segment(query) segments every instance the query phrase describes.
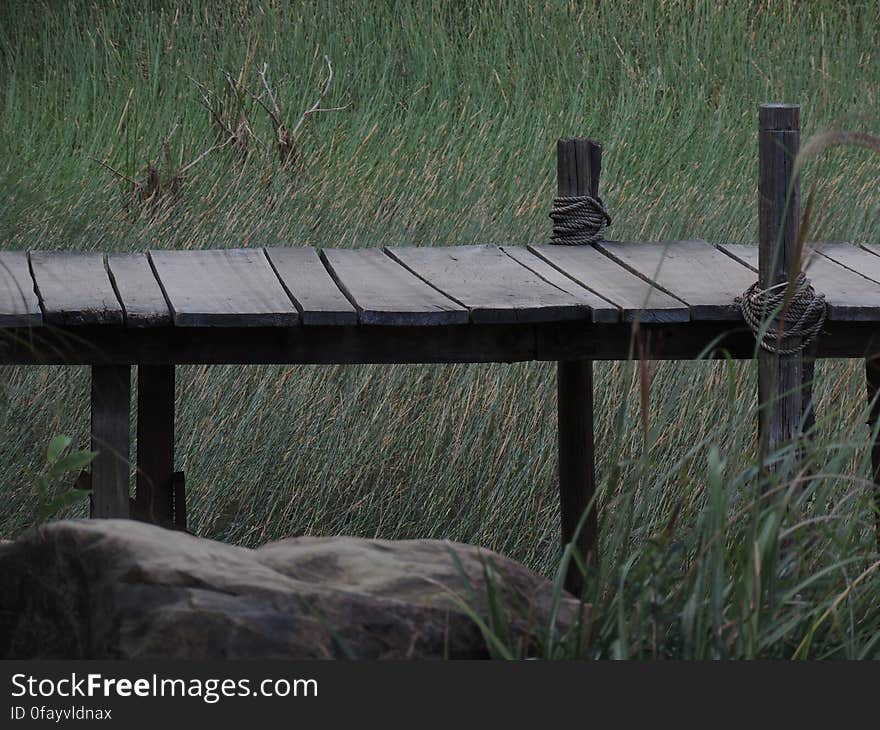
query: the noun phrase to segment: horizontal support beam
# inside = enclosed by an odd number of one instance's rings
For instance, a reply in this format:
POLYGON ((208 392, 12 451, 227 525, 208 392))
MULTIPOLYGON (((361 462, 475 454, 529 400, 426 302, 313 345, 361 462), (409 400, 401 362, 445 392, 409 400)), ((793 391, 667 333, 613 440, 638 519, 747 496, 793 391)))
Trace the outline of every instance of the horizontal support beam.
MULTIPOLYGON (((343 326, 231 328, 127 328, 120 326, 89 326, 0 330, 0 364, 140 365, 231 364, 320 364, 449 363, 543 361, 582 359, 623 360, 638 356, 632 347, 633 327, 628 323, 609 324, 578 322, 555 323, 385 327, 379 326, 343 326)), ((647 323, 638 327, 648 357, 659 360, 692 359, 705 355, 707 347, 715 347, 708 357, 724 357, 724 351, 737 360, 755 357, 754 336, 742 322, 647 323)), ((818 343, 817 357, 853 358, 880 355, 880 326, 873 322, 827 322, 818 343)))

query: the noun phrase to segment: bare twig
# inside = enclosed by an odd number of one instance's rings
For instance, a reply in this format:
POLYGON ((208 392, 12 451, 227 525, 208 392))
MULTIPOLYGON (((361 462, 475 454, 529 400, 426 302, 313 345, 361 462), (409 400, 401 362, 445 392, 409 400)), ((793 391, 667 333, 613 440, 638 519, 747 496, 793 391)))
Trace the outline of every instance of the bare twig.
POLYGON ((228 139, 205 150, 195 158, 177 171, 176 176, 179 177, 185 174, 190 169, 210 154, 214 152, 222 149, 236 141, 237 137, 233 134, 228 139))
POLYGON ((213 93, 201 83, 191 77, 189 78, 198 88, 201 96, 201 100, 200 104, 209 112, 211 119, 211 123, 217 127, 228 136, 233 136, 236 134, 223 119, 222 110, 219 110, 211 100, 213 93))
POLYGON ((141 184, 99 159, 88 154, 88 158, 100 165, 119 178, 129 183, 134 186, 139 188, 141 184))
POLYGON ((264 62, 262 68, 258 73, 259 77, 271 103, 271 110, 263 103, 260 97, 255 97, 273 118, 276 121, 280 124, 280 119, 281 113, 274 94, 271 89, 266 76, 268 65, 264 62))
POLYGON ((329 57, 325 56, 324 58, 328 68, 328 76, 326 81, 317 101, 308 109, 304 112, 297 123, 293 128, 290 135, 295 139, 306 120, 308 116, 316 113, 341 111, 347 109, 349 104, 342 106, 329 108, 321 107, 321 104, 328 93, 334 77, 333 70, 329 57))

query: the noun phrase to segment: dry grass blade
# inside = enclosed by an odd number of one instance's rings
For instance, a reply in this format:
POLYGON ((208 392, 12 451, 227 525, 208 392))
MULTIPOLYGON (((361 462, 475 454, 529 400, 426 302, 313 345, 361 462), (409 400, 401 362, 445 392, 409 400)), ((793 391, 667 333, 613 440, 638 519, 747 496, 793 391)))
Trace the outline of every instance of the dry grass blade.
POLYGON ((121 172, 107 163, 91 155, 87 157, 122 180, 127 182, 134 186, 141 185, 137 181, 121 172))
POLYGON ((880 153, 880 137, 866 132, 832 129, 813 135, 801 149, 795 160, 793 174, 797 175, 805 163, 811 158, 832 147, 841 146, 854 146, 880 153))
POLYGON ((803 215, 800 223, 798 237, 795 245, 795 249, 782 306, 779 316, 779 325, 776 344, 777 348, 781 348, 785 330, 785 324, 788 312, 795 293, 799 273, 806 268, 809 262, 809 255, 805 261, 804 254, 807 237, 811 226, 812 214, 814 202, 815 184, 809 190, 803 215))
POLYGON ((223 149, 236 141, 237 137, 233 135, 223 142, 217 144, 203 151, 195 158, 178 170, 177 175, 182 176, 189 170, 206 157, 212 153, 223 149))

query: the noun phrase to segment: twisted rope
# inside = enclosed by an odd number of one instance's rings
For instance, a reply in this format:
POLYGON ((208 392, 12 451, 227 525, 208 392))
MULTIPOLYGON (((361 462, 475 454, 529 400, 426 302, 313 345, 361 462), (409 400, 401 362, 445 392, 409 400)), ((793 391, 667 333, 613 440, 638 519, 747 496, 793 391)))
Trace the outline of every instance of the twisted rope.
POLYGON ((736 300, 740 305, 743 317, 757 337, 764 321, 772 314, 774 321, 765 331, 759 343, 764 350, 782 355, 791 355, 803 351, 820 332, 826 316, 826 306, 824 294, 816 292, 804 273, 800 271, 795 282, 794 292, 783 320, 779 323, 780 310, 785 300, 787 281, 763 290, 756 281, 736 300), (799 338, 799 344, 792 343, 799 338))
POLYGON ((553 243, 563 245, 590 245, 604 240, 604 229, 611 224, 611 219, 603 200, 598 196, 583 195, 555 197, 550 215, 553 221, 553 231, 551 237, 553 243))

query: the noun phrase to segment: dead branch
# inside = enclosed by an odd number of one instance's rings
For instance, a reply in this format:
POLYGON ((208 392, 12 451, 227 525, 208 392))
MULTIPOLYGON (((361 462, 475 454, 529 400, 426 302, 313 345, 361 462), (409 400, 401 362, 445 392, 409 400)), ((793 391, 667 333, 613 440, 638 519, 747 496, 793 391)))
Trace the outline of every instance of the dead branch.
POLYGON ((247 93, 259 104, 268 115, 273 127, 280 159, 283 166, 288 166, 291 162, 299 160, 299 155, 292 136, 283 121, 281 111, 267 78, 268 64, 264 62, 258 73, 263 89, 259 94, 248 91, 247 93), (262 98, 265 93, 268 97, 270 104, 266 103, 262 98))
POLYGON ((220 131, 228 136, 235 136, 233 130, 228 126, 223 117, 222 110, 217 108, 211 100, 213 92, 195 79, 189 77, 192 82, 198 87, 201 98, 200 104, 209 112, 211 123, 214 127, 219 127, 220 131))
POLYGON ((303 112, 292 129, 285 122, 284 115, 268 77, 268 64, 264 62, 256 72, 260 83, 259 93, 253 93, 248 87, 247 79, 250 71, 250 52, 237 78, 228 72, 224 72, 225 90, 222 95, 191 77, 190 81, 197 87, 200 99, 198 103, 209 113, 210 122, 217 135, 215 143, 184 164, 181 153, 178 166, 173 158, 170 140, 177 130, 177 122, 163 141, 157 157, 147 162, 142 181, 129 177, 102 160, 90 157, 108 171, 131 186, 131 191, 142 203, 176 197, 188 172, 210 155, 231 146, 235 147, 241 159, 247 158, 251 140, 267 150, 267 143, 256 134, 251 124, 250 114, 255 107, 246 100, 252 99, 265 111, 274 129, 276 146, 283 168, 301 164, 301 157, 295 141, 308 118, 316 113, 342 111, 351 106, 322 107, 334 80, 334 71, 329 57, 324 57, 327 67, 327 77, 314 104, 303 112), (160 171, 160 161, 164 162, 164 169, 160 171))
POLYGON ((315 104, 304 112, 297 123, 293 128, 291 132, 291 137, 295 139, 306 120, 308 116, 316 113, 342 111, 348 108, 349 104, 339 107, 326 108, 321 106, 321 104, 328 93, 334 77, 332 65, 329 57, 325 56, 324 59, 327 64, 328 70, 328 76, 323 88, 315 104))
POLYGON ((236 141, 237 137, 233 134, 224 142, 216 144, 200 153, 198 156, 182 167, 176 172, 176 176, 180 177, 210 154, 214 152, 222 149, 236 141))
POLYGON ((266 113, 273 127, 280 159, 283 166, 287 167, 294 163, 298 163, 301 158, 296 143, 296 139, 306 120, 310 115, 321 112, 338 111, 346 109, 349 105, 329 108, 320 106, 328 93, 333 81, 333 69, 329 58, 325 56, 325 60, 328 66, 328 75, 317 101, 303 113, 292 130, 285 124, 282 112, 268 79, 268 64, 264 62, 262 66, 257 72, 262 88, 259 94, 247 91, 250 96, 266 113))
POLYGON ((271 103, 271 109, 262 102, 261 96, 254 96, 257 100, 269 114, 273 121, 280 125, 281 121, 280 117, 281 113, 275 96, 271 89, 266 76, 268 64, 264 62, 262 68, 258 73, 260 79, 264 89, 271 103))

